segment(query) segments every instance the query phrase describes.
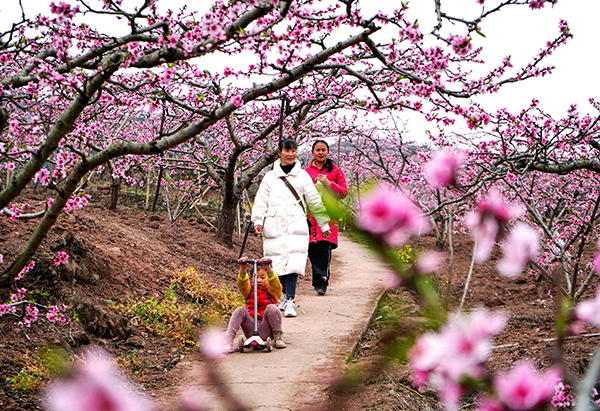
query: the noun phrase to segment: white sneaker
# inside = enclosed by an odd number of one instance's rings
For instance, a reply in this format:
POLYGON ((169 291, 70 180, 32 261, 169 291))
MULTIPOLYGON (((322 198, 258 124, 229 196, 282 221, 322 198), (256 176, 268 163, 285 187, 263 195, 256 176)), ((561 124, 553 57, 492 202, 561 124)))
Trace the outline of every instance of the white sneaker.
POLYGON ((295 308, 295 300, 291 299, 290 299, 286 301, 285 305, 284 316, 287 317, 296 317, 297 315, 295 308))
POLYGON ((278 302, 278 307, 280 311, 284 311, 286 305, 287 299, 285 294, 282 294, 282 295, 278 302))

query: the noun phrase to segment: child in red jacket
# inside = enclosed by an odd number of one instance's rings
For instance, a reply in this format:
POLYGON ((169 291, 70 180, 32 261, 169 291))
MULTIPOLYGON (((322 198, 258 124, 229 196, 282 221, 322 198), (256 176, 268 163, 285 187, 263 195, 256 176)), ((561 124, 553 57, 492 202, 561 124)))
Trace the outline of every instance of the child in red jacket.
MULTIPOLYGON (((278 277, 272 269, 270 264, 257 264, 257 287, 258 329, 259 335, 264 341, 270 336, 274 341, 275 348, 286 348, 283 338, 282 323, 282 316, 277 304, 282 294, 282 287, 278 277)), ((251 337, 254 331, 254 293, 253 286, 247 273, 247 264, 241 264, 237 282, 238 288, 241 294, 246 300, 246 306, 237 308, 232 315, 227 329, 223 348, 224 352, 234 352, 233 342, 240 325, 246 338, 251 337)), ((240 258, 245 261, 247 257, 240 258)))

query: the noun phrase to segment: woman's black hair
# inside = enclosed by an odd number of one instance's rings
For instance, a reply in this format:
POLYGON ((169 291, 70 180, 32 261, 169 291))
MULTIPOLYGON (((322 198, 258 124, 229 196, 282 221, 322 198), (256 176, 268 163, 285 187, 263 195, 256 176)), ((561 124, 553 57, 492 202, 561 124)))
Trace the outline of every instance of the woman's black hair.
MULTIPOLYGON (((330 174, 332 169, 333 171, 333 160, 328 157, 325 161, 325 163, 321 169, 326 171, 330 174)), ((329 144, 327 144, 327 141, 323 140, 318 140, 313 143, 311 152, 312 151, 314 151, 317 144, 321 143, 325 144, 325 147, 327 147, 327 151, 329 154, 329 144)))
POLYGON ((298 145, 296 141, 292 139, 286 138, 279 141, 278 150, 281 151, 285 149, 289 150, 292 149, 296 150, 298 149, 298 145))
POLYGON ((323 143, 327 147, 328 153, 330 150, 330 148, 328 144, 325 140, 317 140, 313 143, 311 152, 312 151, 316 148, 314 147, 319 143, 323 143))

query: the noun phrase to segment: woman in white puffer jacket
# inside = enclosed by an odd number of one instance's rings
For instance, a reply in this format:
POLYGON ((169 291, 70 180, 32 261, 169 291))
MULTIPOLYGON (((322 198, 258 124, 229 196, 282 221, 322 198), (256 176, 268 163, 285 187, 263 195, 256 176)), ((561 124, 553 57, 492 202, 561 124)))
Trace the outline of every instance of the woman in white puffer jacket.
POLYGON ((295 291, 299 274, 304 276, 307 258, 309 238, 309 229, 306 214, 307 206, 319 225, 325 237, 329 235, 329 217, 310 176, 302 167, 297 158, 297 143, 289 138, 279 142, 278 153, 280 157, 274 164, 273 169, 267 172, 260 185, 255 198, 251 219, 256 233, 263 236, 263 256, 273 260, 272 267, 278 275, 283 286, 283 295, 279 305, 286 317, 295 317, 295 291), (282 178, 286 178, 289 184, 295 190, 299 200, 282 178))

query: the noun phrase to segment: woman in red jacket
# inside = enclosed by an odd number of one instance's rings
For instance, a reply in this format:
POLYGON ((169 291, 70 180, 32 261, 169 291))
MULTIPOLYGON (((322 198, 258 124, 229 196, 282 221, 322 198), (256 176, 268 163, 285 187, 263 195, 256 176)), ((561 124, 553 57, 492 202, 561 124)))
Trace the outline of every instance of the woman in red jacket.
MULTIPOLYGON (((337 248, 338 238, 338 231, 339 225, 338 221, 331 220, 329 224, 331 234, 329 238, 324 238, 321 230, 312 216, 309 216, 311 225, 308 255, 312 266, 312 284, 316 291, 320 295, 324 295, 327 289, 330 275, 330 270, 331 250, 337 248)), ((328 157, 329 153, 329 146, 325 140, 318 140, 313 143, 312 150, 313 160, 307 168, 305 169, 312 178, 315 185, 321 194, 324 190, 328 190, 338 199, 342 199, 346 197, 348 191, 345 176, 341 169, 328 157)))

